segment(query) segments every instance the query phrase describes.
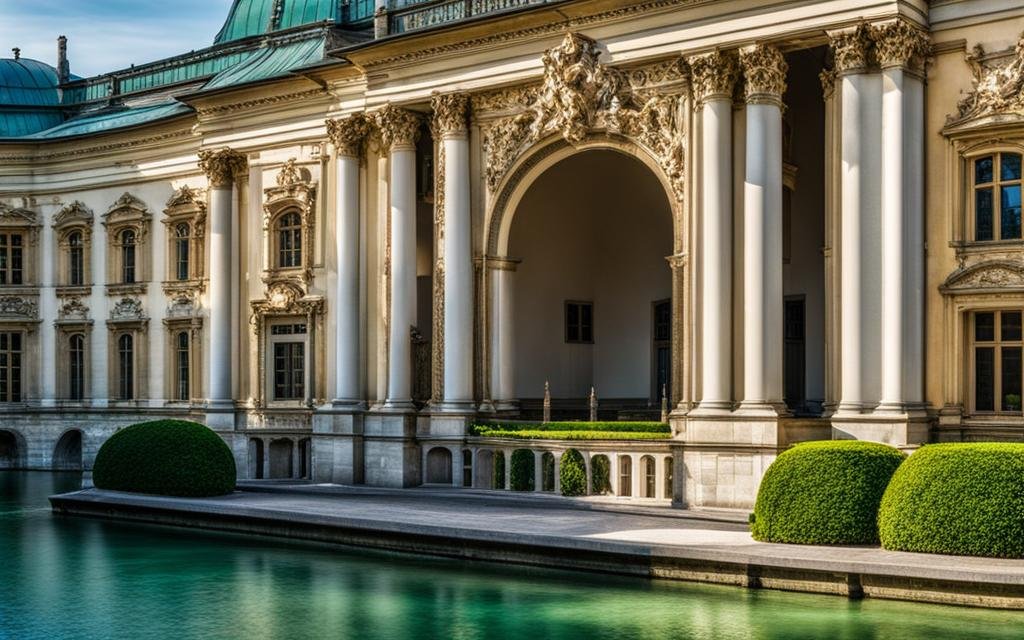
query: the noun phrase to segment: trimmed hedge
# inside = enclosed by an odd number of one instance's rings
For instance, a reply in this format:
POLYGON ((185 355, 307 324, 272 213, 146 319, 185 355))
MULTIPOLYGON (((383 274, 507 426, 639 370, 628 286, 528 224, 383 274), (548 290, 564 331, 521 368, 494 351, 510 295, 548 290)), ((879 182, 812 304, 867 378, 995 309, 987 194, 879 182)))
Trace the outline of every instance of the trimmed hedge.
POLYGON ((907 456, 896 449, 882 444, 860 441, 820 441, 800 444, 782 453, 770 466, 761 481, 751 525, 752 536, 759 541, 822 545, 876 544, 879 539, 877 522, 879 505, 891 477, 907 456))
POLYGON ((229 494, 235 489, 236 469, 232 453, 223 440, 206 426, 192 422, 177 420, 160 420, 133 425, 118 431, 102 445, 96 457, 93 470, 93 481, 97 488, 131 492, 177 496, 200 497, 229 494))
POLYGON ((534 455, 531 450, 523 449, 518 449, 512 452, 510 463, 510 489, 514 491, 533 491, 535 482, 535 464, 534 455))
POLYGON ((895 474, 883 498, 879 515, 880 538, 884 549, 960 555, 1024 558, 1024 444, 1002 443, 957 443, 924 446, 912 455, 895 474))
POLYGON ((494 455, 494 459, 492 483, 492 488, 497 489, 506 489, 505 484, 505 468, 506 460, 503 452, 496 452, 494 455))
POLYGON ((586 494, 586 472, 585 461, 581 453, 574 449, 568 449, 561 455, 559 471, 561 495, 566 496, 581 496, 586 494))
POLYGON ((605 455, 599 455, 592 457, 591 462, 592 485, 591 488, 593 495, 601 495, 611 493, 611 466, 610 461, 605 455))

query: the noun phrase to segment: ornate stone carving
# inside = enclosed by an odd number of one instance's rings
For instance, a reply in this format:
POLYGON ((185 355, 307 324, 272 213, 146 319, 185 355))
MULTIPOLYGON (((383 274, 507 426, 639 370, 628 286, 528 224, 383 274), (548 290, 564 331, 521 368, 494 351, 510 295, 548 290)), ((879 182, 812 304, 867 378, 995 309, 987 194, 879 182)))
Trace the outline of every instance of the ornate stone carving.
POLYGON ((945 294, 968 292, 972 290, 995 289, 999 290, 1014 289, 1024 289, 1024 263, 1018 260, 991 260, 959 269, 952 273, 940 287, 940 291, 945 294))
POLYGON ((870 30, 875 47, 876 56, 882 68, 897 67, 902 67, 913 70, 921 69, 930 49, 929 38, 925 32, 902 19, 894 21, 873 25, 870 30))
POLYGON ((966 59, 971 68, 974 78, 974 89, 959 101, 956 114, 950 116, 949 121, 954 122, 967 119, 1000 114, 1024 116, 1024 36, 1018 42, 1010 60, 1002 63, 985 63, 986 53, 981 46, 977 45, 966 59))
POLYGON ((436 94, 432 96, 431 104, 433 112, 432 128, 437 136, 443 136, 447 134, 465 134, 467 130, 468 97, 464 94, 454 93, 452 94, 436 94))
POLYGON ((821 84, 823 92, 823 97, 826 99, 830 98, 834 93, 837 74, 834 68, 826 68, 821 71, 819 75, 819 80, 821 84))
POLYGON ((303 289, 312 279, 312 258, 314 250, 315 207, 317 185, 313 182, 310 173, 306 168, 298 166, 295 158, 291 158, 283 165, 276 178, 276 186, 269 187, 264 190, 265 197, 263 223, 264 249, 264 282, 289 281, 303 289), (302 238, 302 266, 300 270, 276 268, 270 259, 276 252, 273 225, 275 219, 289 211, 297 212, 301 218, 302 238))
POLYGON ((310 182, 310 177, 308 169, 296 166, 297 159, 293 157, 287 160, 281 168, 276 178, 276 184, 279 186, 286 186, 310 182))
POLYGON ((362 147, 372 128, 372 124, 364 113, 356 113, 345 117, 334 119, 328 119, 326 123, 327 135, 339 155, 360 156, 362 147))
POLYGON ((181 290, 174 293, 174 295, 170 298, 167 311, 167 316, 171 318, 185 318, 195 316, 198 310, 198 298, 196 290, 181 290))
POLYGON ((38 305, 35 300, 18 296, 2 296, 0 299, 0 316, 10 318, 16 318, 33 319, 37 318, 38 305))
POLYGON ((79 201, 75 201, 64 206, 54 215, 53 224, 53 228, 60 228, 74 224, 80 224, 86 227, 87 233, 91 232, 91 228, 94 217, 92 210, 79 201))
POLYGON ((522 112, 497 120, 486 129, 483 142, 488 188, 493 192, 515 162, 530 145, 555 132, 571 145, 578 146, 593 130, 604 130, 628 136, 649 150, 666 172, 678 197, 683 198, 683 163, 685 156, 685 120, 683 112, 686 73, 679 58, 628 71, 608 67, 598 61, 599 53, 595 41, 569 32, 560 46, 544 54, 545 73, 542 87, 536 92, 518 94, 534 96, 522 112))
POLYGON ((89 310, 87 306, 83 303, 81 298, 76 296, 66 299, 59 311, 61 319, 71 319, 84 320, 88 318, 89 310))
POLYGON ((871 44, 867 27, 859 24, 856 28, 830 34, 835 63, 835 68, 838 73, 858 72, 866 70, 870 64, 871 44))
POLYGON ((537 99, 538 86, 521 86, 507 87, 473 95, 470 99, 472 110, 474 114, 514 109, 526 104, 530 104, 537 99))
POLYGON ((779 103, 782 95, 786 89, 786 75, 789 67, 778 48, 771 45, 759 44, 741 50, 740 58, 746 83, 745 84, 747 102, 756 102, 760 100, 766 100, 779 103))
POLYGON ((723 96, 731 99, 738 73, 738 65, 736 57, 733 53, 716 51, 694 56, 688 59, 689 66, 691 71, 694 97, 697 102, 702 102, 714 96, 723 96))
POLYGON ((384 148, 389 150, 396 146, 410 146, 415 144, 418 139, 420 131, 420 117, 411 111, 389 104, 374 114, 374 119, 381 136, 384 148))
POLYGON ((123 297, 111 308, 110 319, 115 321, 122 320, 137 320, 144 318, 144 312, 142 304, 140 300, 136 298, 123 297))
POLYGON ((199 152, 199 167, 206 175, 212 187, 230 187, 237 176, 244 174, 248 165, 246 157, 242 154, 229 148, 225 148, 217 150, 204 150, 199 152))
POLYGON ((197 208, 205 210, 206 206, 205 190, 184 185, 174 192, 167 202, 167 208, 172 209, 182 207, 197 208))

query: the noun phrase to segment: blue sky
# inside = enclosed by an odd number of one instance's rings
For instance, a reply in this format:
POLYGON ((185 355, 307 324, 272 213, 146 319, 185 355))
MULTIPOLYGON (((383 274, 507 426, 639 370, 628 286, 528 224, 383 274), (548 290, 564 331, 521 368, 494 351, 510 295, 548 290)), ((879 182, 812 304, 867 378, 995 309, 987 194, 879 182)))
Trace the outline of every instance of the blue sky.
POLYGON ((72 73, 85 77, 104 73, 209 46, 227 16, 232 0, 0 0, 0 57, 11 57, 11 47, 20 47, 23 57, 34 58, 52 65, 56 62, 56 39, 60 34, 68 37, 68 53, 72 73))

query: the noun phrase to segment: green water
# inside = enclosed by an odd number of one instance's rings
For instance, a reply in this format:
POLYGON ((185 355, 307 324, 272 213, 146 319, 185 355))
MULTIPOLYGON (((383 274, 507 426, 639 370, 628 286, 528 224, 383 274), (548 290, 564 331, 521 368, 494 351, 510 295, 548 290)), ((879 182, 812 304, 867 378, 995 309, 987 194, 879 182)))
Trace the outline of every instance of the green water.
POLYGON ((50 514, 46 496, 76 488, 77 475, 39 472, 0 472, 0 638, 34 639, 93 638, 466 638, 587 638, 875 639, 1024 638, 1024 614, 867 600, 854 602, 841 598, 632 579, 489 564, 449 561, 304 545, 194 531, 55 517, 50 514))

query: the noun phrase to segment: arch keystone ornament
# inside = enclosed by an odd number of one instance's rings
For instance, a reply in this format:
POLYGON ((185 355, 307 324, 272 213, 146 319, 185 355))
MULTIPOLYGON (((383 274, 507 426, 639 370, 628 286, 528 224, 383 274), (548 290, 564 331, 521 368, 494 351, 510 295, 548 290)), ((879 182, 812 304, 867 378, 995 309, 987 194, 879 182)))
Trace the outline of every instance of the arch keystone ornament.
POLYGON ((356 113, 345 117, 326 120, 326 127, 327 135, 339 155, 343 155, 357 157, 361 155, 363 145, 372 130, 372 123, 364 113, 356 113))

